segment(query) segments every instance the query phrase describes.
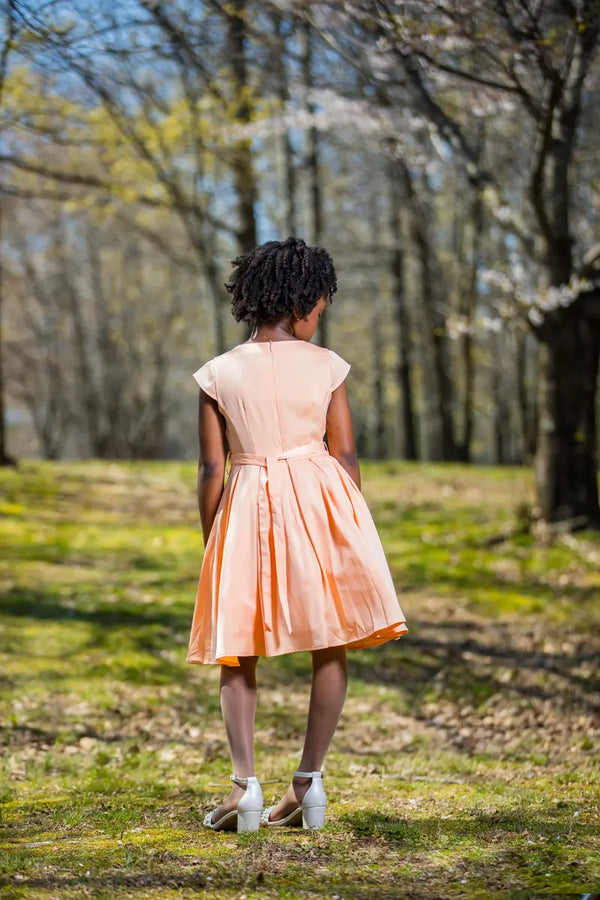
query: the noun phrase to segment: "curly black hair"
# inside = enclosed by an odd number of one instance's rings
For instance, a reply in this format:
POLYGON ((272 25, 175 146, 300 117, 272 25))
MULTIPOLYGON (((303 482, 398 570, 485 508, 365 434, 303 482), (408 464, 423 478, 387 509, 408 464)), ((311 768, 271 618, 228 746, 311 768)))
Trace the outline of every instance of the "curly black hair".
POLYGON ((326 295, 331 303, 337 288, 336 274, 332 259, 323 248, 309 246, 301 239, 289 236, 285 241, 269 241, 234 259, 232 265, 235 269, 225 287, 232 295, 232 312, 236 321, 244 321, 254 325, 264 324, 282 316, 291 315, 294 308, 301 317, 310 313, 322 296, 326 295))

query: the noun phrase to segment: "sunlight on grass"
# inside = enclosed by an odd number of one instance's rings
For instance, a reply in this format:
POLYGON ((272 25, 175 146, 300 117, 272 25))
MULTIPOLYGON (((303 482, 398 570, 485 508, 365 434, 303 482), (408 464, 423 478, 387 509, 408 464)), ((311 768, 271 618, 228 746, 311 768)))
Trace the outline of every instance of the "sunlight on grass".
MULTIPOLYGON (((351 653, 348 702, 325 769, 330 812, 321 833, 277 828, 245 837, 204 832, 202 817, 228 791, 229 760, 220 716, 217 669, 187 666, 184 659, 203 548, 195 504, 195 463, 108 463, 96 462, 32 463, 0 474, 0 538, 3 542, 0 653, 2 759, 0 763, 0 889, 12 898, 144 898, 195 896, 208 889, 213 897, 392 898, 401 890, 416 896, 557 896, 597 888, 599 815, 598 690, 600 543, 595 534, 559 538, 545 546, 519 530, 520 503, 532 498, 531 476, 527 470, 393 462, 363 464, 364 491, 376 519, 411 632, 402 641, 351 653)), ((256 760, 267 804, 279 796, 298 761, 309 693, 310 655, 305 653, 261 661, 256 760)))

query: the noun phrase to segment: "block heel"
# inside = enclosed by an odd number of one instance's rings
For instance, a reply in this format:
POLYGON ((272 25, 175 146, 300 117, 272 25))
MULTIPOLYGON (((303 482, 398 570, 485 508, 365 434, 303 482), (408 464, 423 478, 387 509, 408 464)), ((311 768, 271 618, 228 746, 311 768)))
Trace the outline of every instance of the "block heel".
POLYGON ((327 801, 322 782, 322 772, 318 771, 312 772, 295 771, 293 777, 311 779, 312 783, 303 798, 302 803, 286 816, 278 820, 270 820, 270 814, 273 807, 265 808, 262 814, 261 823, 267 826, 301 826, 305 829, 317 830, 323 828, 327 801))
POLYGON ((216 822, 212 821, 212 813, 207 814, 203 824, 213 830, 237 830, 237 833, 245 833, 258 831, 263 810, 263 797, 260 784, 255 776, 243 778, 231 774, 230 779, 235 783, 246 788, 245 794, 239 801, 236 809, 226 814, 216 822))
POLYGON ((259 830, 262 812, 262 808, 258 810, 255 810, 243 812, 238 811, 237 818, 237 830, 238 834, 250 832, 255 832, 259 830))
POLYGON ((327 802, 325 793, 322 782, 322 771, 304 772, 296 771, 293 776, 313 779, 312 783, 303 798, 302 803, 302 824, 304 829, 309 829, 314 830, 322 828, 324 824, 325 812, 327 802))
POLYGON ((314 807, 303 808, 302 813, 302 823, 304 829, 321 829, 324 824, 325 812, 326 806, 314 807))

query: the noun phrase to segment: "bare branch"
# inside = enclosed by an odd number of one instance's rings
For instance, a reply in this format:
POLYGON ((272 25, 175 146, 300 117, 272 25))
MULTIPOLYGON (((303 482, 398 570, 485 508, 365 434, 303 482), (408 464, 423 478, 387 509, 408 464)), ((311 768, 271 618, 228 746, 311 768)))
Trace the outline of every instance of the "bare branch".
POLYGON ((119 211, 116 214, 116 218, 125 224, 129 230, 135 230, 147 241, 178 267, 188 269, 193 272, 198 272, 198 265, 194 260, 175 252, 170 244, 159 234, 150 228, 133 219, 119 211))
POLYGON ((488 87, 508 93, 519 93, 518 85, 513 85, 482 76, 472 72, 447 64, 435 59, 432 55, 420 48, 414 50, 415 55, 424 60, 438 70, 452 75, 473 83, 488 87))

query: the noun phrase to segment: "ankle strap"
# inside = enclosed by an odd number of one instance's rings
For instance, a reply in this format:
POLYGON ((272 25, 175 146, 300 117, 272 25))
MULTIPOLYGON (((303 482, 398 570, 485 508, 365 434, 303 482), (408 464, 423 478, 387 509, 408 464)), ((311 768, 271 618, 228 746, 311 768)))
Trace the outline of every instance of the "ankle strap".
POLYGON ((305 772, 296 770, 294 773, 294 777, 312 778, 316 777, 321 778, 323 773, 319 771, 305 772))
POLYGON ((257 782, 256 776, 240 777, 234 774, 230 775, 230 780, 240 786, 246 786, 250 783, 257 782))

